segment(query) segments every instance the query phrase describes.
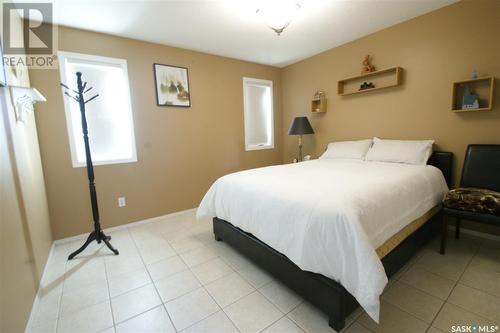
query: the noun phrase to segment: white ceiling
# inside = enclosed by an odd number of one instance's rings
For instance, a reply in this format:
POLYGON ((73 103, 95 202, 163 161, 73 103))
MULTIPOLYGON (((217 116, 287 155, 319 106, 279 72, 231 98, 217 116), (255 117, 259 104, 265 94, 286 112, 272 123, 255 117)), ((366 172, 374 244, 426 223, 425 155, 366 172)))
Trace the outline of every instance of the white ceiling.
POLYGON ((259 5, 259 1, 245 0, 165 0, 161 1, 73 0, 55 0, 55 23, 62 25, 168 45, 280 67, 284 66, 382 29, 450 4, 459 0, 294 0, 302 6, 297 16, 281 36, 278 36, 261 21, 255 12, 259 5))

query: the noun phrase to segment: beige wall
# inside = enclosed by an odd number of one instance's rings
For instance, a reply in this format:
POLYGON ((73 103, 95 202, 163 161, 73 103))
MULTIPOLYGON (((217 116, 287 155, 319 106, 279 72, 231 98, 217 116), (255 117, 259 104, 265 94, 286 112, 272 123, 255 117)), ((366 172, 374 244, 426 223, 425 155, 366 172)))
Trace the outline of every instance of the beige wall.
POLYGON ((19 186, 17 179, 14 154, 8 132, 8 119, 6 119, 7 106, 5 102, 5 88, 0 88, 0 201, 0 332, 20 332, 24 331, 37 288, 36 279, 33 268, 32 253, 27 236, 26 217, 23 213, 23 209, 19 186))
MULTIPOLYGON (((47 202, 34 113, 28 113, 24 122, 16 122, 10 88, 0 88, 0 271, 0 332, 24 332, 43 270, 46 263, 52 241, 47 202)), ((15 73, 8 69, 7 74, 9 84, 16 85, 29 86, 28 71, 18 67, 15 73)), ((21 19, 18 18, 16 27, 18 32, 22 31, 21 19)), ((22 38, 21 32, 16 37, 22 38)))
MULTIPOLYGON (((281 100, 280 69, 171 47, 61 27, 59 31, 59 50, 127 59, 128 66, 138 159, 137 163, 102 166, 95 167, 97 189, 102 223, 105 228, 173 212, 196 207, 207 189, 216 178, 233 171, 279 163, 282 159, 281 141, 281 100), (244 151, 242 76, 272 80, 274 85, 275 135, 275 149, 249 152, 244 151), (192 100, 192 108, 156 107, 153 71, 153 62, 188 67, 192 100), (126 196, 127 206, 120 209, 117 204, 117 196, 126 196)), ((44 94, 48 101, 37 106, 37 119, 53 232, 56 239, 87 232, 92 228, 89 197, 85 169, 72 167, 58 70, 33 70, 30 74, 32 84, 44 94)))
POLYGON ((319 156, 330 141, 368 138, 375 136, 399 139, 435 139, 437 150, 452 151, 455 155, 455 180, 459 176, 466 146, 470 143, 500 143, 500 88, 497 81, 495 109, 489 112, 455 113, 450 111, 452 82, 469 78, 474 68, 481 75, 493 75, 500 79, 500 1, 494 0, 482 1, 463 1, 373 34, 284 68, 282 73, 284 160, 289 161, 297 155, 297 139, 285 135, 293 116, 308 115, 317 134, 304 138, 304 152, 319 156), (367 53, 373 55, 373 64, 379 69, 400 66, 404 68, 403 83, 401 87, 342 97, 337 95, 337 81, 360 73, 362 60, 367 53), (310 101, 316 90, 324 90, 328 99, 328 110, 326 114, 310 114, 310 101))
MULTIPOLYGON (((16 177, 18 178, 19 185, 20 197, 26 220, 26 234, 29 244, 33 251, 31 262, 35 264, 35 273, 37 284, 43 272, 52 242, 51 228, 47 198, 38 140, 35 116, 32 112, 27 114, 24 122, 18 122, 15 118, 14 110, 8 102, 8 107, 6 111, 12 138, 13 157, 15 158, 16 177)), ((10 94, 6 92, 7 101, 10 101, 10 94)))

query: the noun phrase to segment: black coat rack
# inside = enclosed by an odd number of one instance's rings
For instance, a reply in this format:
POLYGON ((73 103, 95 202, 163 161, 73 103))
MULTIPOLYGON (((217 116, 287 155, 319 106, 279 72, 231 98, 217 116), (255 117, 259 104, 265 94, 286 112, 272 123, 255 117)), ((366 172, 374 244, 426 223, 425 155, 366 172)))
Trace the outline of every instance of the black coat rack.
POLYGON ((97 94, 87 100, 84 99, 84 94, 90 91, 93 87, 86 88, 87 86, 87 82, 83 83, 81 78, 82 74, 81 72, 77 72, 77 90, 73 90, 63 83, 60 85, 66 89, 64 94, 79 103, 83 136, 86 156, 86 166, 89 183, 89 187, 94 226, 94 230, 89 235, 85 243, 78 249, 69 255, 68 260, 70 260, 80 253, 94 240, 98 243, 104 242, 109 249, 117 256, 120 252, 110 244, 111 236, 106 236, 102 230, 100 224, 96 189, 94 179, 94 172, 89 143, 88 132, 85 108, 85 104, 100 96, 97 94))

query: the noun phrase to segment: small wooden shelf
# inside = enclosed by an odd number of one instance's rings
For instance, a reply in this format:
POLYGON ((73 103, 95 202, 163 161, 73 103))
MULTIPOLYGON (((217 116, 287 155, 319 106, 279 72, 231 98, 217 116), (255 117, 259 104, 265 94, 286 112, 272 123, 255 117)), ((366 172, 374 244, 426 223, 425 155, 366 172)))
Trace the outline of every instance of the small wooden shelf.
POLYGON ((401 74, 403 69, 400 67, 394 67, 386 69, 372 72, 348 78, 338 81, 337 93, 341 96, 345 96, 368 92, 397 86, 401 85, 401 74), (359 90, 359 85, 368 79, 373 80, 376 87, 362 90, 359 90))
POLYGON ((327 109, 327 99, 325 98, 320 98, 318 99, 313 99, 311 103, 311 112, 314 113, 325 113, 327 109))
POLYGON ((491 76, 492 77, 486 77, 455 82, 453 83, 452 98, 452 112, 464 112, 485 111, 489 111, 493 109, 494 94, 495 82, 495 77, 491 76), (462 109, 461 106, 462 102, 462 98, 464 91, 465 86, 469 86, 473 90, 474 94, 478 95, 479 101, 479 108, 469 109, 462 109))

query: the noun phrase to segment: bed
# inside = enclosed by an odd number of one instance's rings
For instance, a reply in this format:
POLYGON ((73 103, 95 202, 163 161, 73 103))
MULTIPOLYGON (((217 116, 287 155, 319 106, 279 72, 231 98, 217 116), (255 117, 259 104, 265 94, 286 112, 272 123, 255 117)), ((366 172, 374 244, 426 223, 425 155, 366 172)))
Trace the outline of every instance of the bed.
POLYGON ((434 152, 427 165, 416 166, 390 163, 345 160, 327 161, 316 160, 301 163, 247 170, 222 177, 213 184, 202 201, 197 213, 199 217, 213 217, 214 237, 228 243, 303 297, 328 314, 330 326, 339 332, 344 326, 346 317, 360 304, 373 319, 379 321, 379 298, 389 278, 412 256, 433 233, 441 201, 451 177, 452 153, 434 152))

